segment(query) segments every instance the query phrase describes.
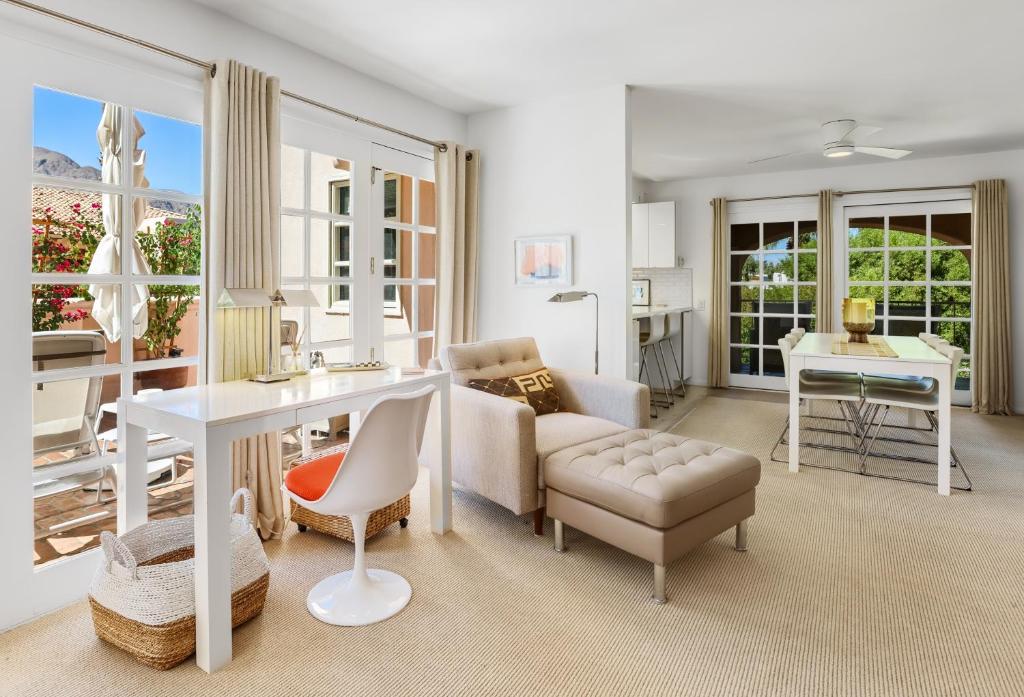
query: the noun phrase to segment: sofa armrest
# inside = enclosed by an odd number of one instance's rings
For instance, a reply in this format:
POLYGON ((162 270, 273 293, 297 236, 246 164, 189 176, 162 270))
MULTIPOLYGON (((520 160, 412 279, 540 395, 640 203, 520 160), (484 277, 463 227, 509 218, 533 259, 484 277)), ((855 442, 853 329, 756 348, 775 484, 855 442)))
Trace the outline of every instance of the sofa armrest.
POLYGON ((602 418, 630 428, 648 428, 650 423, 650 393, 647 385, 623 379, 556 369, 549 369, 558 392, 562 408, 568 411, 602 418))
POLYGON ((530 512, 538 506, 538 481, 534 411, 529 405, 463 386, 451 385, 451 405, 453 478, 462 485, 518 514, 530 512))

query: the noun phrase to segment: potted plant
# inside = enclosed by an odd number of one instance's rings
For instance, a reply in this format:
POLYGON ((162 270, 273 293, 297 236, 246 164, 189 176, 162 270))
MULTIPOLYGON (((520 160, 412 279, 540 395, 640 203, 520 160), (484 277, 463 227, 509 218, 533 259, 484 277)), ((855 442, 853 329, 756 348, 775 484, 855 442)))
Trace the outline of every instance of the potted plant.
MULTIPOLYGON (((198 205, 191 205, 183 218, 166 218, 137 233, 137 239, 153 275, 198 275, 200 271, 201 251, 201 213, 198 205)), ((149 358, 162 358, 181 355, 181 349, 175 346, 175 340, 181 332, 183 320, 199 294, 199 286, 154 284, 149 286, 150 301, 147 331, 142 338, 149 358)), ((170 389, 187 384, 188 366, 138 373, 141 388, 156 387, 170 389)))

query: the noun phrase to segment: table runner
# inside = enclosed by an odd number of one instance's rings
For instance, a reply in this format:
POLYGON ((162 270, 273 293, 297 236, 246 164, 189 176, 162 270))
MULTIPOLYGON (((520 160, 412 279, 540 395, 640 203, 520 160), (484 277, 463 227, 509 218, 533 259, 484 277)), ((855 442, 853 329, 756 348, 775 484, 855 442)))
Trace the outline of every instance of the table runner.
POLYGON ((869 343, 861 343, 849 342, 846 337, 833 341, 831 353, 835 355, 846 355, 864 357, 894 358, 899 356, 890 346, 883 336, 868 336, 869 343))

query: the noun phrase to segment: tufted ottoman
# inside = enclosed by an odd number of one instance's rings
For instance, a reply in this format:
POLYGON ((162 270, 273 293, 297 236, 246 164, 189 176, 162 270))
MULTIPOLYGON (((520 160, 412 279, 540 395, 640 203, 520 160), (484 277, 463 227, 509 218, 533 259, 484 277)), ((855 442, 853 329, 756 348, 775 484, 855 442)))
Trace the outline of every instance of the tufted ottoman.
POLYGON ((750 455, 715 444, 651 430, 628 431, 564 449, 547 457, 544 463, 548 515, 555 520, 555 549, 564 552, 563 523, 654 563, 654 601, 665 603, 665 565, 735 525, 737 550, 746 550, 746 521, 755 512, 755 489, 760 477, 760 461, 750 455))

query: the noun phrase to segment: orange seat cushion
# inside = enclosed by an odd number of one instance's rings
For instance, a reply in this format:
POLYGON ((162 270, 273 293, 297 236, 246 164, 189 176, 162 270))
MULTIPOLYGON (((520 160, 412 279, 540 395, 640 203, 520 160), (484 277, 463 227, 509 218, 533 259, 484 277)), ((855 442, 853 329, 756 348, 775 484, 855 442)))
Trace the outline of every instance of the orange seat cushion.
POLYGON ((342 463, 346 452, 342 451, 325 456, 297 466, 289 470, 285 478, 285 484, 289 491, 308 501, 314 501, 321 498, 333 481, 342 463))

